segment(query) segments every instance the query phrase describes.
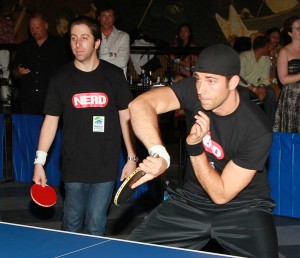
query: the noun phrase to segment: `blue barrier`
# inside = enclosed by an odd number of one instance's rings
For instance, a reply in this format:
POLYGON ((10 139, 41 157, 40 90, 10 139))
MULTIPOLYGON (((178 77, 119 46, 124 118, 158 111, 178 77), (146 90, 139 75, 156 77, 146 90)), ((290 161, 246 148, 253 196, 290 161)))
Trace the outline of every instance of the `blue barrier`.
POLYGON ((273 133, 273 141, 268 161, 268 173, 271 189, 271 196, 276 202, 276 207, 274 211, 274 214, 285 216, 300 218, 300 193, 299 195, 300 187, 300 134, 286 133, 273 133))
POLYGON ((1 123, 0 130, 0 180, 1 182, 3 178, 4 166, 4 115, 2 114, 0 114, 0 125, 1 123))
MULTIPOLYGON (((42 125, 44 117, 40 115, 29 115, 15 114, 12 115, 13 133, 13 160, 14 180, 17 182, 32 182, 35 155, 37 148, 41 125, 42 125)), ((45 170, 47 174, 47 183, 50 185, 57 186, 61 183, 60 170, 60 158, 61 154, 60 152, 61 132, 60 128, 57 133, 51 148, 48 154, 47 161, 45 166, 45 170)))
MULTIPOLYGON (((300 186, 300 134, 284 133, 273 133, 273 141, 268 161, 268 173, 271 189, 271 197, 276 201, 277 205, 273 214, 300 218, 300 196, 299 192, 300 186)), ((32 182, 33 170, 33 164, 41 127, 43 120, 43 116, 12 114, 13 132, 13 159, 14 179, 18 182, 32 182)), ((60 155, 61 131, 59 128, 53 144, 49 152, 45 168, 49 185, 57 186, 61 183, 60 170, 60 155)), ((157 193, 157 188, 153 181, 140 186, 132 197, 134 199, 145 196, 153 198, 157 193)), ((4 124, 4 116, 0 114, 0 122, 3 126, 0 126, 0 180, 3 176, 4 124)), ((120 157, 119 170, 120 177, 126 160, 123 150, 120 157)), ((121 185, 119 178, 116 183, 116 189, 121 185)))
MULTIPOLYGON (((284 133, 273 133, 273 141, 268 161, 268 173, 271 189, 271 197, 276 201, 277 205, 273 214, 300 218, 300 196, 299 192, 300 186, 300 134, 284 133)), ((14 179, 18 182, 32 182, 33 170, 33 163, 36 151, 41 127, 43 120, 43 116, 12 114, 13 132, 13 159, 14 179)), ((59 128, 53 144, 49 152, 45 169, 47 173, 48 182, 50 185, 57 186, 61 183, 60 170, 60 155, 61 131, 59 128)), ((157 194, 155 184, 152 182, 141 185, 132 197, 134 199, 138 198, 142 196, 153 197, 157 194)), ((4 166, 3 162, 4 154, 4 115, 0 114, 0 141, 0 181, 3 177, 3 172, 4 166)), ((120 156, 119 171, 120 177, 126 160, 124 151, 122 151, 120 156)), ((116 189, 121 185, 119 178, 116 183, 116 189)))
MULTIPOLYGON (((37 115, 31 115, 16 114, 12 115, 13 133, 13 157, 14 179, 18 182, 32 182, 35 155, 37 148, 40 131, 41 126, 43 122, 43 116, 37 115)), ((60 173, 61 169, 60 165, 61 153, 60 145, 61 141, 61 129, 59 129, 48 155, 45 169, 47 176, 47 184, 54 186, 58 186, 61 182, 61 175, 60 173)), ((143 196, 152 197, 156 194, 153 183, 149 182, 140 186, 132 197, 134 199, 143 196)), ((124 151, 121 151, 119 167, 119 178, 120 178, 126 160, 124 151)), ((119 179, 116 182, 116 189, 122 184, 119 179)))

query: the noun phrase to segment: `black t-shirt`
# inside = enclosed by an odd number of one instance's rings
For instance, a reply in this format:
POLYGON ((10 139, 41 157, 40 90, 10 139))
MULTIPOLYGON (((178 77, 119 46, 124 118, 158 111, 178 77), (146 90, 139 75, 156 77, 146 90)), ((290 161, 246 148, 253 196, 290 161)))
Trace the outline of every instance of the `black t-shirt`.
POLYGON ((44 109, 45 114, 56 116, 62 115, 63 120, 62 147, 62 177, 65 182, 97 183, 115 180, 118 175, 118 171, 121 143, 121 130, 118 111, 127 109, 129 103, 132 99, 131 91, 127 82, 121 69, 101 59, 99 66, 93 72, 84 72, 76 68, 73 62, 62 67, 51 79, 44 109))
MULTIPOLYGON (((250 169, 258 171, 248 186, 233 199, 240 199, 261 198, 265 199, 269 198, 269 185, 266 172, 264 166, 268 156, 272 140, 272 129, 267 117, 262 110, 249 99, 240 96, 240 103, 236 110, 231 114, 224 116, 219 116, 211 111, 204 111, 201 106, 201 102, 198 98, 194 78, 189 78, 180 81, 172 87, 181 104, 181 108, 185 109, 187 128, 188 133, 195 121, 194 117, 200 109, 208 115, 210 119, 210 132, 203 140, 203 144, 210 164, 221 174, 227 163, 231 160, 237 165, 246 169, 250 169)), ((207 195, 197 179, 192 168, 190 160, 188 158, 184 187, 188 190, 198 193, 202 195, 207 195)))

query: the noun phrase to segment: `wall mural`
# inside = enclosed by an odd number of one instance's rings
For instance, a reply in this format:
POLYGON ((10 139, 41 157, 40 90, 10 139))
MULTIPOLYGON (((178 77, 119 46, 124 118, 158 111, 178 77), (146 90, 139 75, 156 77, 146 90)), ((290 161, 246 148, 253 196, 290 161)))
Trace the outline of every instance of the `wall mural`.
POLYGON ((267 16, 259 17, 254 17, 249 10, 250 9, 245 8, 238 14, 233 5, 230 5, 229 12, 229 19, 225 19, 216 12, 215 17, 225 37, 229 41, 234 36, 250 36, 254 33, 260 32, 264 32, 268 29, 272 27, 277 27, 281 28, 284 20, 289 17, 293 15, 300 15, 300 8, 298 0, 280 1, 282 0, 266 0, 265 2, 270 9, 272 10, 273 14, 267 16))
MULTIPOLYGON (((111 0, 109 1, 117 6, 118 16, 117 24, 118 28, 130 32, 138 30, 152 38, 167 44, 173 41, 177 31, 178 26, 182 23, 189 23, 193 29, 194 38, 199 46, 205 46, 219 42, 227 42, 232 35, 249 35, 258 31, 264 32, 269 28, 275 26, 280 28, 286 18, 293 15, 300 15, 299 0, 212 0, 208 1, 190 0, 111 0)), ((100 5, 108 0, 42 0, 0 0, 1 14, 0 18, 1 22, 0 33, 5 29, 7 35, 8 24, 12 29, 15 38, 15 42, 18 43, 27 37, 28 15, 34 11, 40 11, 44 12, 48 15, 50 24, 50 32, 58 35, 55 24, 55 20, 59 13, 62 13, 62 8, 67 8, 73 11, 77 15, 86 14, 91 16, 95 16, 95 11, 100 5)))

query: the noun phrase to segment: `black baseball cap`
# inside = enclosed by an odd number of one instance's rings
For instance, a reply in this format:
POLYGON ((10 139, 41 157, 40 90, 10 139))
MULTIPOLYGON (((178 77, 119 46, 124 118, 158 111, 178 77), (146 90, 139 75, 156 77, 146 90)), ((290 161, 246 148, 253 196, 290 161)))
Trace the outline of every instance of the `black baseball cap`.
POLYGON ((227 46, 223 44, 216 44, 206 48, 201 52, 195 65, 194 71, 208 73, 225 76, 230 76, 239 75, 240 71, 240 59, 238 53, 231 47, 227 46))

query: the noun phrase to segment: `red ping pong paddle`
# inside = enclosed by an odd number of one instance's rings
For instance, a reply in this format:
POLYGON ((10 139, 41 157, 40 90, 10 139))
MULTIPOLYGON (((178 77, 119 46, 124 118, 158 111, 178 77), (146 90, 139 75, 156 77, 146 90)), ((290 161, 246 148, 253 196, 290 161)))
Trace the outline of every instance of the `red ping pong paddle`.
POLYGON ((38 184, 33 184, 31 187, 30 192, 32 200, 37 204, 43 207, 49 207, 53 206, 56 202, 57 197, 55 189, 51 186, 47 185, 44 187, 38 184))
MULTIPOLYGON (((145 172, 143 171, 139 168, 138 168, 132 172, 123 182, 119 188, 114 198, 114 204, 118 206, 128 201, 129 199, 137 189, 139 187, 137 187, 133 189, 130 187, 142 177, 145 175, 145 172)), ((155 153, 151 156, 156 158, 160 157, 155 153)))

